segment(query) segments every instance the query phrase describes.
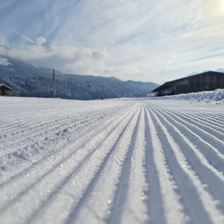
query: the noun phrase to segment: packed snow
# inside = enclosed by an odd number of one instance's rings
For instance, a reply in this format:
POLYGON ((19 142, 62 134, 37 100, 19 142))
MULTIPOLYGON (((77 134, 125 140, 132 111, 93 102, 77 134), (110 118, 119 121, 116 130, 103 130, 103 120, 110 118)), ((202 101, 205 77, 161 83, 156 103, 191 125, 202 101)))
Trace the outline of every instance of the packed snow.
POLYGON ((72 100, 4 97, 0 97, 0 224, 41 223, 39 224, 63 223, 67 224, 74 223, 90 224, 99 223, 127 223, 178 224, 193 223, 200 224, 224 224, 224 104, 214 104, 210 103, 163 99, 159 100, 142 99, 79 101, 72 100))
POLYGON ((192 93, 184 94, 175 95, 169 96, 161 97, 161 99, 180 100, 195 101, 211 103, 224 103, 224 89, 216 89, 218 90, 210 91, 205 91, 192 93))

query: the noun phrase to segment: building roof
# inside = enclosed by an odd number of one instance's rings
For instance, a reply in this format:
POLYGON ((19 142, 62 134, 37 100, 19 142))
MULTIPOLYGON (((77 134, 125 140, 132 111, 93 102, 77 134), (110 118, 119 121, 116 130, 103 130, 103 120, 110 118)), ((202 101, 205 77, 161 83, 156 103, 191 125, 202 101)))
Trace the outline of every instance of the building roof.
POLYGON ((0 88, 4 88, 6 90, 12 90, 12 88, 4 84, 0 83, 0 88))
POLYGON ((187 79, 189 79, 189 78, 198 76, 206 74, 213 74, 220 75, 224 76, 224 73, 220 72, 212 71, 205 71, 207 72, 203 72, 201 73, 188 76, 178 79, 167 82, 154 89, 152 92, 156 92, 160 91, 165 88, 170 87, 171 87, 173 83, 187 79))

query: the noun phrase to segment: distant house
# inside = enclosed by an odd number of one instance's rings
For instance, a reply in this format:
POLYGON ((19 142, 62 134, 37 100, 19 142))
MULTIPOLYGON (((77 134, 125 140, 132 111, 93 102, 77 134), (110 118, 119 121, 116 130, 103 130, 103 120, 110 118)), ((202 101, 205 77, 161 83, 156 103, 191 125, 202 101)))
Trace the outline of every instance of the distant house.
POLYGON ((156 94, 157 96, 172 95, 186 93, 204 91, 214 90, 220 88, 224 88, 224 73, 211 71, 207 71, 209 72, 206 72, 194 75, 179 79, 173 81, 167 82, 153 90, 152 92, 156 94))
POLYGON ((0 94, 1 96, 8 95, 9 91, 12 91, 12 88, 4 84, 1 84, 0 82, 0 94))

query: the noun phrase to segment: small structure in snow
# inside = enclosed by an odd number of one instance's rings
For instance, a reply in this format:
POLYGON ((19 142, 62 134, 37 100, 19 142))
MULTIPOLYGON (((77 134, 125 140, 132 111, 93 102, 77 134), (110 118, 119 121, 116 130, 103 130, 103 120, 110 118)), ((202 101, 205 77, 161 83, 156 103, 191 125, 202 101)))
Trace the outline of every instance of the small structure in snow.
POLYGON ((12 89, 12 88, 4 84, 1 84, 0 82, 0 94, 1 96, 8 95, 8 92, 13 90, 12 89))

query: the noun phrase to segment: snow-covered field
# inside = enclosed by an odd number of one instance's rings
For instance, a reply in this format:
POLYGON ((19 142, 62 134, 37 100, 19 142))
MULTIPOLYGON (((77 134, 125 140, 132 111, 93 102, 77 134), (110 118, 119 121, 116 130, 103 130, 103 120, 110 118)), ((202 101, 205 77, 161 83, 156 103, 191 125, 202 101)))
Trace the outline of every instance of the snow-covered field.
POLYGON ((91 224, 95 223, 126 224, 146 223, 159 224, 168 223, 172 224, 191 223, 197 224, 224 223, 224 104, 212 104, 173 100, 111 100, 82 102, 56 99, 18 98, 0 97, 0 224, 35 223, 64 223, 68 224, 75 223, 91 224))
POLYGON ((218 90, 210 91, 205 91, 192 93, 184 94, 175 95, 169 96, 161 97, 161 99, 180 100, 185 100, 195 102, 195 101, 198 102, 215 103, 224 103, 224 89, 216 89, 218 90))

